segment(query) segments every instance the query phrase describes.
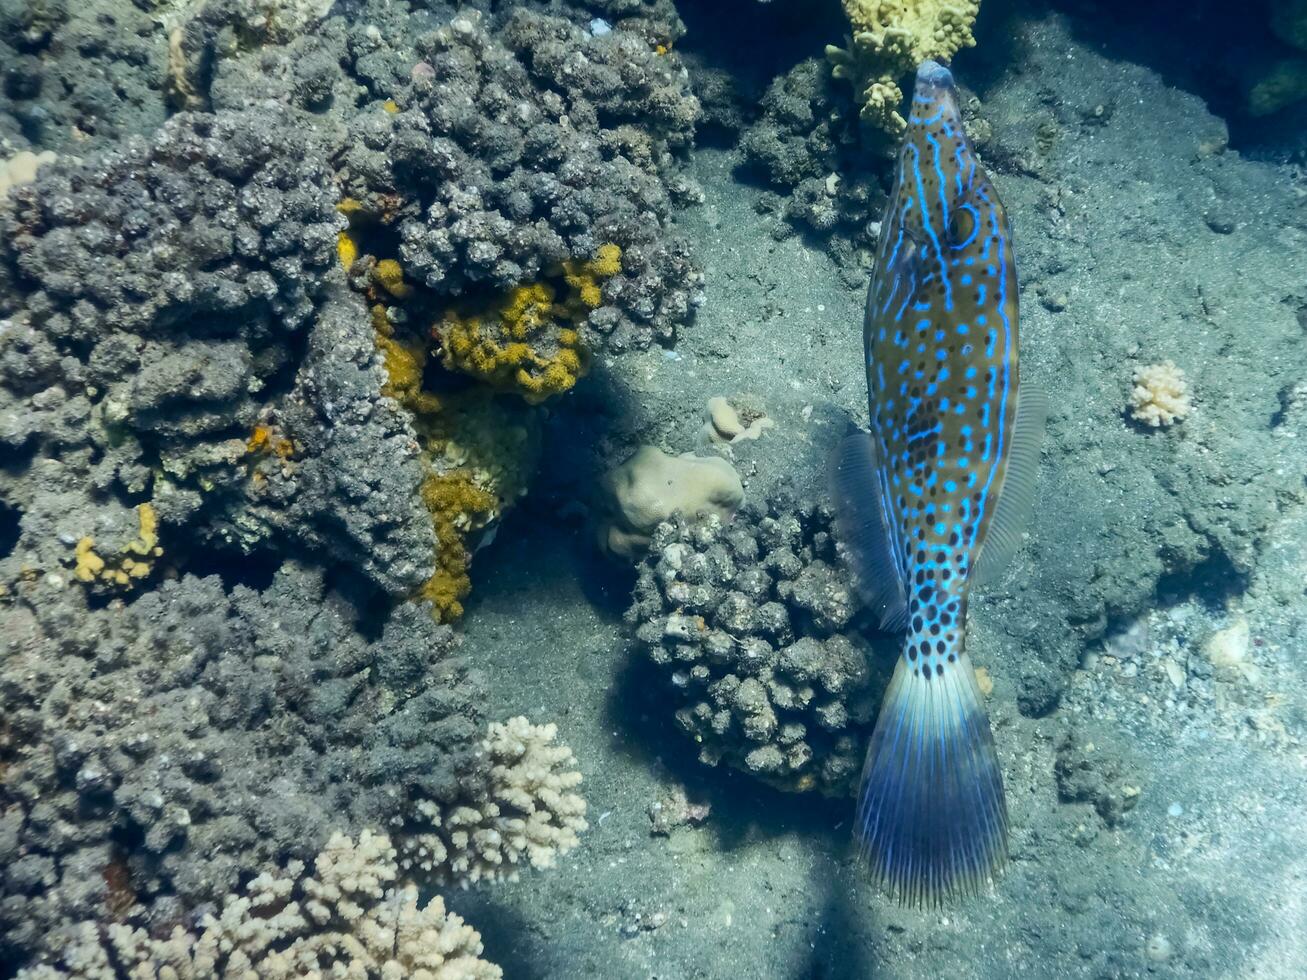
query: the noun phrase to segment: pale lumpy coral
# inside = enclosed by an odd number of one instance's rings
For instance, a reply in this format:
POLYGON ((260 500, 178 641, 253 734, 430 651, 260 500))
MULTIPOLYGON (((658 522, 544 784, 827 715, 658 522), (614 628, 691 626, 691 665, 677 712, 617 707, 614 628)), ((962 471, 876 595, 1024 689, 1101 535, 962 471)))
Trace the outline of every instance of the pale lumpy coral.
POLYGON ((361 980, 499 980, 503 971, 481 958, 483 947, 478 932, 448 911, 439 895, 420 905, 417 886, 399 881, 396 851, 387 837, 364 830, 356 841, 338 831, 330 838, 308 874, 302 861, 290 861, 281 871, 260 873, 239 892, 229 895, 217 913, 204 916, 197 934, 178 926, 165 938, 155 938, 143 929, 83 922, 70 931, 57 963, 19 970, 20 980, 51 980, 63 977, 103 980, 125 975, 136 978, 172 977, 182 980, 222 977, 274 980, 318 976, 349 977, 361 980))
POLYGON ((417 803, 417 820, 404 836, 401 847, 403 867, 426 872, 440 882, 465 886, 483 880, 514 879, 525 863, 537 869, 552 867, 557 857, 577 847, 579 834, 587 829, 585 800, 572 791, 583 781, 570 748, 556 743, 557 729, 554 724, 535 726, 524 717, 515 717, 504 723, 492 723, 481 747, 490 763, 488 791, 483 802, 443 808, 430 799, 417 803))
POLYGON ((1187 382, 1183 371, 1169 360, 1134 370, 1133 385, 1129 399, 1129 411, 1132 418, 1145 425, 1152 427, 1168 426, 1185 418, 1192 409, 1187 382))

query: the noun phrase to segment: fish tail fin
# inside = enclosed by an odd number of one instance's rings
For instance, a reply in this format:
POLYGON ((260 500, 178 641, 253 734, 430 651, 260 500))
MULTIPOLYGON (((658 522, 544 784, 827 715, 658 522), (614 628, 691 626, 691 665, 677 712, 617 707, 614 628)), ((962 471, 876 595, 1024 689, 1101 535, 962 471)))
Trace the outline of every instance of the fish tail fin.
POLYGON ((891 680, 869 747, 862 778, 855 833, 879 883, 905 905, 932 906, 957 894, 979 894, 1004 867, 1007 857, 1007 814, 1002 779, 990 728, 971 665, 967 659, 918 658, 912 663, 902 656, 891 680))

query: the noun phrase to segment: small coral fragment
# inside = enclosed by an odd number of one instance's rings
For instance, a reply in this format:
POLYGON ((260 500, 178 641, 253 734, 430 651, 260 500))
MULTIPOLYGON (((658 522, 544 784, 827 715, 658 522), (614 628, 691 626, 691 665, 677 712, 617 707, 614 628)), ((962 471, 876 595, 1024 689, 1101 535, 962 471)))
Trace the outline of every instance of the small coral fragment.
POLYGON ((1185 418, 1192 409, 1184 372, 1169 360, 1136 369, 1133 375, 1133 385, 1129 400, 1130 417, 1141 423, 1153 427, 1168 426, 1185 418))

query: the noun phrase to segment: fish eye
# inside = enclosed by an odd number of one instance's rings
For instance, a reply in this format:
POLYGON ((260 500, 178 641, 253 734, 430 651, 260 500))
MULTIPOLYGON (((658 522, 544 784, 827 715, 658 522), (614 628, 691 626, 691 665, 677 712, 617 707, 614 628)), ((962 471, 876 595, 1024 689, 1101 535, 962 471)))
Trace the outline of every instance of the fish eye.
POLYGON ((977 216, 973 208, 969 205, 963 205, 952 209, 950 216, 947 231, 948 240, 954 248, 964 247, 972 241, 977 231, 977 216))

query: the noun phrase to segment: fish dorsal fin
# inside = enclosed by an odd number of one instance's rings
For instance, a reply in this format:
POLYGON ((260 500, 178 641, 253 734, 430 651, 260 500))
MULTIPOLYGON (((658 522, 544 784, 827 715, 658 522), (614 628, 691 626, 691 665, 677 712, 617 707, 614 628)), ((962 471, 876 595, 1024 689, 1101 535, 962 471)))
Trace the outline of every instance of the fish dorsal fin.
POLYGON ((982 585, 995 581, 1007 567, 1020 544, 1033 507, 1035 483, 1048 408, 1047 392, 1024 384, 1020 389, 1003 484, 972 578, 975 584, 982 585))
POLYGON ((887 498, 875 443, 869 432, 851 431, 841 441, 832 460, 831 481, 837 516, 837 525, 853 571, 858 589, 866 605, 878 616, 881 629, 896 632, 906 628, 907 614, 904 584, 891 524, 886 513, 887 498))

